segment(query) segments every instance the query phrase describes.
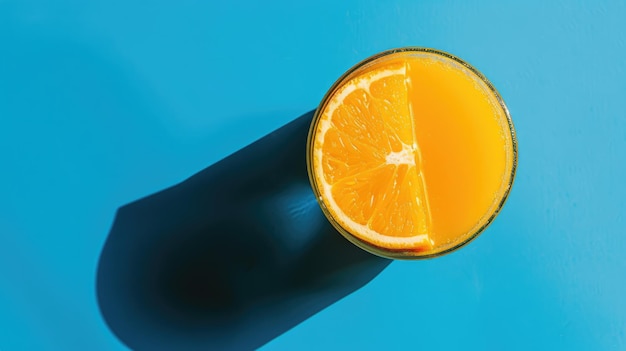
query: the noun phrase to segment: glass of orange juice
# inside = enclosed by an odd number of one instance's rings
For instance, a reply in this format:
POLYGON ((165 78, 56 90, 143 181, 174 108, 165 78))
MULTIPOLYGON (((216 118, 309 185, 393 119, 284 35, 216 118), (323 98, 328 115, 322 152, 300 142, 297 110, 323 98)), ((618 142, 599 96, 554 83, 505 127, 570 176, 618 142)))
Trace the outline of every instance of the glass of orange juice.
POLYGON ((502 208, 513 184, 517 163, 517 144, 513 124, 506 105, 494 87, 479 71, 455 56, 435 49, 407 47, 383 52, 366 59, 348 70, 328 91, 315 113, 309 132, 307 148, 307 165, 312 188, 326 217, 343 236, 361 248, 380 256, 398 259, 414 259, 435 257, 456 250, 474 239, 491 223, 502 208))

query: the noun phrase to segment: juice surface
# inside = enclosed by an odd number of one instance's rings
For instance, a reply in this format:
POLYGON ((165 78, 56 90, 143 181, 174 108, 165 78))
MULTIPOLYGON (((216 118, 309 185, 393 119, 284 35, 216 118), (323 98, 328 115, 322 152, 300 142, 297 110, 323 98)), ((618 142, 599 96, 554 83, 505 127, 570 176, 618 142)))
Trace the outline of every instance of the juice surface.
POLYGON ((422 157, 421 165, 425 181, 431 217, 430 235, 438 245, 452 244, 462 236, 470 234, 476 226, 480 226, 495 209, 504 190, 508 189, 512 164, 512 141, 505 113, 492 91, 468 69, 456 62, 429 54, 407 57, 410 104, 415 125, 416 138, 422 157))
POLYGON ((347 238, 368 251, 393 258, 432 256, 459 247, 477 235, 495 216, 504 202, 513 180, 516 161, 516 147, 513 128, 506 108, 493 88, 476 71, 452 56, 437 51, 417 50, 384 55, 358 67, 342 79, 327 96, 310 135, 310 146, 313 150, 313 183, 325 213, 347 238))

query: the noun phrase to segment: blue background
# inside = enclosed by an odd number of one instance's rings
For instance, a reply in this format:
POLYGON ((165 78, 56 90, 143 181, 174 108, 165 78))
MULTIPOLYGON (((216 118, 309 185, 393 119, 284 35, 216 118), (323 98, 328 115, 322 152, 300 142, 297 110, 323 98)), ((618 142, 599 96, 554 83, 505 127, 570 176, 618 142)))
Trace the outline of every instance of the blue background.
POLYGON ((622 1, 480 2, 444 1, 258 1, 73 1, 0 0, 0 350, 126 350, 104 324, 95 298, 95 275, 98 258, 117 207, 176 183, 314 108, 335 79, 359 60, 388 48, 411 45, 433 47, 458 55, 482 71, 500 91, 510 109, 518 132, 520 157, 516 184, 502 213, 480 238, 460 251, 435 260, 394 263, 368 285, 267 344, 263 350, 378 349, 475 350, 626 350, 626 185, 626 60, 626 4, 622 1))

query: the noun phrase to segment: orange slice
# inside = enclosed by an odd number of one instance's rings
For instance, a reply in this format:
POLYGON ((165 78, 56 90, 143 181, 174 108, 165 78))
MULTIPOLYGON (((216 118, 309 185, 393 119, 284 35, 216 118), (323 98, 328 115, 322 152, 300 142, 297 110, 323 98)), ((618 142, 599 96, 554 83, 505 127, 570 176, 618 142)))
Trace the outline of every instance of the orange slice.
POLYGON ((312 147, 313 177, 320 194, 320 201, 339 226, 364 243, 389 251, 422 252, 433 249, 433 241, 428 235, 431 220, 427 196, 421 169, 421 157, 415 134, 408 93, 407 67, 405 62, 399 61, 375 67, 347 81, 329 97, 313 131, 312 147))

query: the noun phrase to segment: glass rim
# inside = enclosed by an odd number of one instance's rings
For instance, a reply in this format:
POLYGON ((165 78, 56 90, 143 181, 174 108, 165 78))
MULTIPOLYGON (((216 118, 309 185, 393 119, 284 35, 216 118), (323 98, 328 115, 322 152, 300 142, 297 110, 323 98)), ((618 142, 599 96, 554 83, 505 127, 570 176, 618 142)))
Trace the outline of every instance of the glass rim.
POLYGON ((325 216, 336 230, 345 238, 363 250, 384 258, 400 260, 417 260, 435 258, 451 253, 467 245, 478 237, 495 219, 501 211, 509 196, 515 180, 518 163, 518 143, 514 126, 510 113, 503 99, 495 87, 481 72, 465 61, 447 52, 432 48, 413 46, 408 46, 386 50, 366 58, 351 67, 335 81, 324 95, 313 116, 307 137, 306 154, 306 161, 309 180, 317 202, 325 216), (404 255, 407 251, 382 248, 358 238, 337 222, 324 203, 314 174, 312 161, 313 157, 313 139, 316 133, 319 120, 329 100, 335 93, 354 73, 377 60, 399 53, 427 53, 449 59, 461 65, 467 69, 486 85, 495 98, 503 112, 506 120, 511 139, 511 150, 507 153, 507 157, 511 157, 511 171, 508 177, 508 182, 504 179, 503 184, 504 189, 500 189, 498 193, 499 201, 495 201, 488 210, 492 212, 483 223, 479 226, 489 212, 480 219, 476 226, 471 229, 463 240, 443 250, 422 255, 404 255))

